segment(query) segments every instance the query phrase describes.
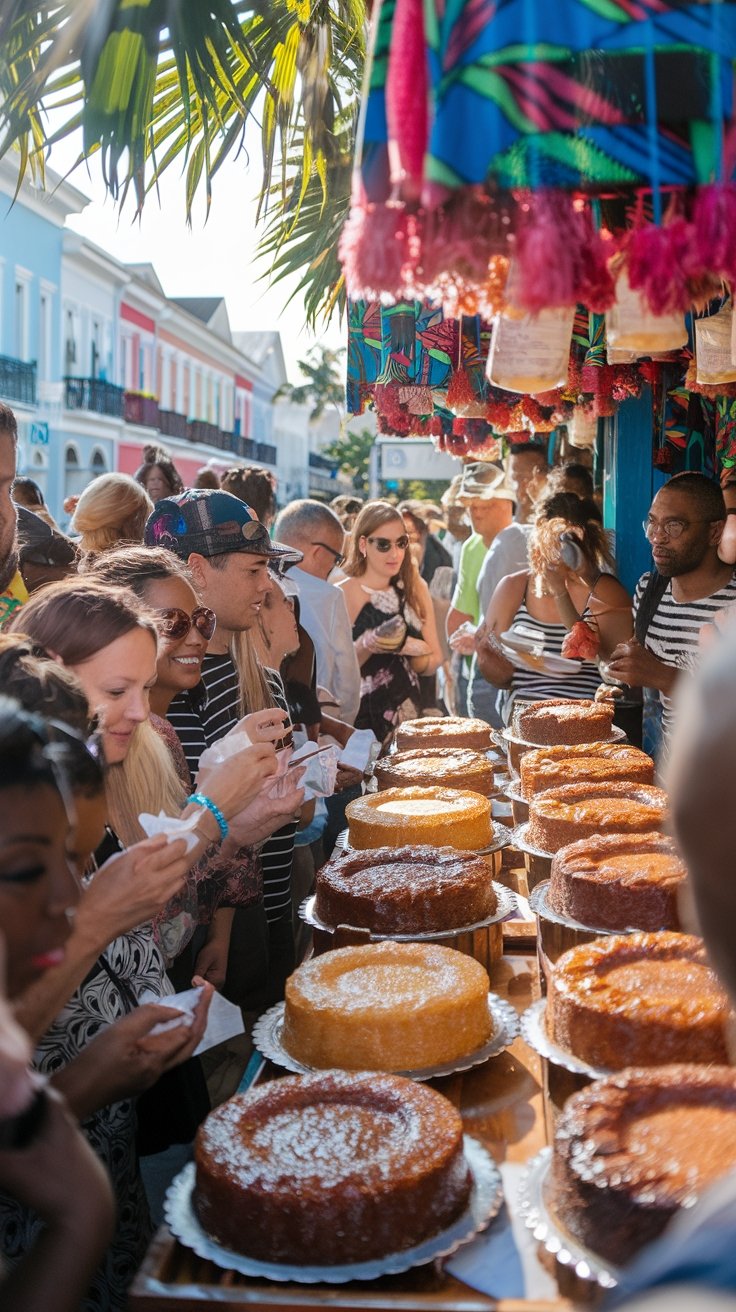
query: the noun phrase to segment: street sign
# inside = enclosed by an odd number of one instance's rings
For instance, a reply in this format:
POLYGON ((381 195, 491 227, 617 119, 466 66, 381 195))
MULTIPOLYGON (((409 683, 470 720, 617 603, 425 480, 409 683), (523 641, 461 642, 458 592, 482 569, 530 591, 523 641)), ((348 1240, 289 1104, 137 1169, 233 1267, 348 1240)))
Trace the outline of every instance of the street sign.
POLYGON ((38 446, 41 445, 46 447, 49 443, 49 426, 47 422, 32 422, 30 432, 30 444, 38 446))

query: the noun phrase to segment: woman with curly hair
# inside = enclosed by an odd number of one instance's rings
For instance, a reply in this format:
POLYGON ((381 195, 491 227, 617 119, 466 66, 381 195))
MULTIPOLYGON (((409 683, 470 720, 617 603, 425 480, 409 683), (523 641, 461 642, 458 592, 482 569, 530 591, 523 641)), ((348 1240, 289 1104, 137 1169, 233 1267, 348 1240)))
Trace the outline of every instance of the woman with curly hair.
POLYGON ((406 525, 396 508, 384 501, 368 502, 358 514, 350 537, 344 571, 348 577, 338 585, 342 588, 353 629, 353 640, 362 675, 360 707, 355 722, 356 728, 371 728, 381 743, 401 720, 418 714, 421 705, 419 676, 434 674, 443 660, 430 593, 413 560, 406 525))
POLYGON ((631 598, 615 576, 613 559, 596 504, 568 492, 559 492, 540 503, 529 543, 529 569, 506 576, 495 589, 485 619, 475 636, 479 670, 488 682, 505 691, 502 717, 507 724, 516 698, 531 701, 555 697, 593 697, 601 680, 596 660, 608 657, 616 645, 632 636, 633 626, 631 598), (512 662, 499 642, 499 636, 512 628, 541 645, 545 656, 569 656, 582 660, 578 672, 567 675, 548 673, 539 661, 512 662))
POLYGON ((133 477, 146 491, 152 503, 164 498, 179 494, 184 490, 183 481, 172 459, 164 449, 156 446, 145 446, 144 451, 144 461, 133 477))

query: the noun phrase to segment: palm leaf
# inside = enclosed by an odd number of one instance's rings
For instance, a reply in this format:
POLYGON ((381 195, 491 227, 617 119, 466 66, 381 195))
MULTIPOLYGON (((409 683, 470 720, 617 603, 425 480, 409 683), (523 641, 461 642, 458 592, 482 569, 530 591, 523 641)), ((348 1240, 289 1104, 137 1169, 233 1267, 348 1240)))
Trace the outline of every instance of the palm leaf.
POLYGON ((4 0, 0 6, 0 155, 16 147, 20 181, 28 169, 42 174, 44 149, 82 126, 85 156, 100 152, 104 181, 121 205, 132 183, 140 207, 165 170, 178 160, 186 163, 184 201, 189 222, 197 189, 204 187, 208 208, 212 199, 212 179, 224 160, 241 148, 247 116, 259 117, 262 137, 262 169, 259 214, 265 224, 262 252, 274 259, 273 278, 287 277, 301 257, 301 280, 311 321, 320 306, 332 310, 343 301, 336 245, 348 195, 346 162, 351 156, 365 52, 366 0, 174 0, 4 0), (61 126, 47 133, 46 109, 69 108, 61 126))

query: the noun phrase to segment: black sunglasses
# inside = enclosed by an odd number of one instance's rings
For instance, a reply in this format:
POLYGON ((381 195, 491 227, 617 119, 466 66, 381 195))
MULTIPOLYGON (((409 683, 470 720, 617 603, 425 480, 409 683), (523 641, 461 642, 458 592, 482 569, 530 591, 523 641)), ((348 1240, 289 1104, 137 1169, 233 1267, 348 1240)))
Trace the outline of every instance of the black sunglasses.
POLYGON ((311 543, 313 545, 317 545, 328 551, 334 558, 336 567, 341 566, 345 560, 345 556, 324 542, 317 540, 311 543))
POLYGON ((203 607, 198 607, 189 615, 183 610, 179 608, 170 608, 157 611, 156 618, 156 623, 160 636, 176 641, 185 638, 193 625, 205 640, 209 641, 214 634, 217 622, 215 613, 210 609, 203 607))
POLYGON ((376 549, 381 553, 386 554, 395 546, 402 550, 406 550, 409 545, 409 535, 403 534, 394 541, 381 537, 368 537, 367 540, 371 545, 375 545, 376 549))

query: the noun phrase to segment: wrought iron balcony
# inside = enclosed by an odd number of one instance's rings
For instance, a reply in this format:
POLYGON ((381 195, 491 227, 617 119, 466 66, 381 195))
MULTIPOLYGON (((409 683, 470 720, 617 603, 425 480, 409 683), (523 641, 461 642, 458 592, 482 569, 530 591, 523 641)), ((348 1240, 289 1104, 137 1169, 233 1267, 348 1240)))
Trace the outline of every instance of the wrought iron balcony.
POLYGON ((186 416, 178 412, 159 409, 159 430, 162 435, 187 440, 189 436, 189 423, 186 416))
POLYGON ((190 441, 197 443, 202 443, 222 449, 227 449, 224 439, 227 435, 223 434, 219 427, 206 421, 200 420, 190 420, 188 426, 189 431, 188 436, 190 441))
POLYGON ((67 409, 88 411, 116 418, 122 418, 124 410, 124 389, 99 378, 81 378, 68 376, 63 379, 65 390, 65 405, 67 409))
POLYGON ((37 397, 36 362, 27 362, 14 358, 0 355, 0 397, 7 402, 24 404, 31 406, 37 404, 37 397))
POLYGON ((145 395, 139 392, 126 391, 124 395, 124 417, 126 422, 156 429, 159 427, 159 409, 158 402, 155 397, 145 395))

